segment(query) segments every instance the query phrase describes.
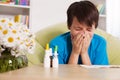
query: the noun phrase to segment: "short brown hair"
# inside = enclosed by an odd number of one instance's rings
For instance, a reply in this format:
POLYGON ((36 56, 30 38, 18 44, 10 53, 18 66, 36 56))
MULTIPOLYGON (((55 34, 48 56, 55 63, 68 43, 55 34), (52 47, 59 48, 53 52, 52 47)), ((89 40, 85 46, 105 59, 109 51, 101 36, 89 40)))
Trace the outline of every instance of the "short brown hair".
POLYGON ((95 24, 95 28, 97 28, 98 25, 99 13, 96 7, 92 2, 88 1, 82 1, 78 2, 75 2, 70 5, 67 11, 67 24, 69 29, 72 24, 74 16, 75 17, 77 18, 80 23, 83 23, 87 25, 88 26, 92 27, 93 24, 95 24))

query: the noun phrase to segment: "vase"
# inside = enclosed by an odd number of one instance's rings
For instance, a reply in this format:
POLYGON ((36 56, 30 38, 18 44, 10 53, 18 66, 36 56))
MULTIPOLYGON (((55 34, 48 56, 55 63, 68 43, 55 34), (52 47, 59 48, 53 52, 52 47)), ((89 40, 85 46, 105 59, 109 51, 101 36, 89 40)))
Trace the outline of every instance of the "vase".
POLYGON ((12 55, 1 55, 0 58, 0 73, 9 71, 22 68, 28 66, 28 60, 26 56, 27 55, 21 55, 16 57, 12 55))

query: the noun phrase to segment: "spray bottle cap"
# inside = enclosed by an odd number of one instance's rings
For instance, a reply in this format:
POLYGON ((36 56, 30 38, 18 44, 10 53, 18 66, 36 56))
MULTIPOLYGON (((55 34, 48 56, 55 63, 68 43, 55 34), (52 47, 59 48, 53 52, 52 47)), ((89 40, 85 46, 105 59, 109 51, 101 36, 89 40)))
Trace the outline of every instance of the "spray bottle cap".
POLYGON ((49 50, 49 44, 47 42, 46 46, 46 50, 49 50))
POLYGON ((49 49, 50 53, 49 51, 51 57, 52 55, 52 48, 49 49))
POLYGON ((55 50, 53 50, 57 52, 58 48, 58 47, 59 46, 55 46, 55 50))
POLYGON ((55 46, 54 53, 54 55, 58 55, 57 53, 58 49, 58 46, 55 46))

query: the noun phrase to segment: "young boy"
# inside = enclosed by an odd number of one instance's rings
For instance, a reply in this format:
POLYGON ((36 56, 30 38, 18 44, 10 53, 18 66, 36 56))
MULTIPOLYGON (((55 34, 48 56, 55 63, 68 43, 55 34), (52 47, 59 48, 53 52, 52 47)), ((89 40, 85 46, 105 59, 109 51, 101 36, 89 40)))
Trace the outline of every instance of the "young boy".
POLYGON ((106 48, 106 42, 104 38, 96 34, 94 34, 94 30, 96 29, 98 25, 99 13, 97 9, 94 4, 89 1, 82 1, 78 2, 75 2, 70 5, 67 11, 67 21, 68 29, 71 31, 60 35, 53 39, 50 43, 50 48, 51 46, 54 50, 54 46, 57 45, 58 47, 58 52, 59 64, 76 64, 93 65, 109 65, 108 60, 106 48))

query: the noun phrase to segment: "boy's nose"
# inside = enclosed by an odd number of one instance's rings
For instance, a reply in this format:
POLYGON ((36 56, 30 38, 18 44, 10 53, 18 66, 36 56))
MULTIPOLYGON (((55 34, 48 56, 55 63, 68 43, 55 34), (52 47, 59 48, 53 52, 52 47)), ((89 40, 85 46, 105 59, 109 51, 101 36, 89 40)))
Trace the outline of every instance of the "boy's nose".
POLYGON ((87 33, 85 32, 87 31, 83 30, 83 34, 87 33))

